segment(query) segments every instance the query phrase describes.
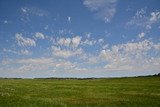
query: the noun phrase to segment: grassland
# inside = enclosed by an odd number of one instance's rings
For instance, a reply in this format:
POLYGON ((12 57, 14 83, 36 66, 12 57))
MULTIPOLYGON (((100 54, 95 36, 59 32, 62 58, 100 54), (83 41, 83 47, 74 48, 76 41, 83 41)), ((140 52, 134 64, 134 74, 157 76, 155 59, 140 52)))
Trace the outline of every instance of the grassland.
POLYGON ((93 79, 82 80, 70 79, 66 80, 50 79, 0 79, 0 107, 160 107, 160 77, 138 77, 136 78, 127 78, 93 79))

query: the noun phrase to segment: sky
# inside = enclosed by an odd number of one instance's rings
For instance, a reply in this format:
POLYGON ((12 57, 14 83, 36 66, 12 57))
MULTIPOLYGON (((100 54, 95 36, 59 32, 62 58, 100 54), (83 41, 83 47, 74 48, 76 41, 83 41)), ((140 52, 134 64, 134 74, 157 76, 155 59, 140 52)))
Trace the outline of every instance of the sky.
POLYGON ((47 77, 77 77, 81 78, 90 77, 116 77, 135 76, 156 74, 160 72, 160 0, 0 0, 0 77, 36 78, 47 77))

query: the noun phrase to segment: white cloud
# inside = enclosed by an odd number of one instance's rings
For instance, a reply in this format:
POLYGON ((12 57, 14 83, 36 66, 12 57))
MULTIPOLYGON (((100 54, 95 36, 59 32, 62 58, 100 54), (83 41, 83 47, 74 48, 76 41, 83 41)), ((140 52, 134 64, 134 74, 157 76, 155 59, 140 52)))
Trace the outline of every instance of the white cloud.
POLYGON ((100 43, 103 43, 105 41, 102 39, 98 39, 99 44, 100 43))
POLYGON ((81 41, 81 37, 80 36, 76 36, 72 38, 72 46, 74 47, 78 47, 81 41))
POLYGON ((45 39, 45 37, 42 33, 38 32, 36 32, 35 35, 35 37, 41 39, 45 39))
POLYGON ((84 51, 80 48, 78 48, 81 43, 81 38, 80 36, 76 36, 72 38, 62 38, 64 37, 60 38, 57 38, 55 42, 51 48, 51 49, 53 56, 59 56, 57 57, 67 58, 82 54, 83 52, 84 51))
POLYGON ((23 37, 22 34, 18 33, 16 33, 15 36, 17 43, 19 46, 36 46, 36 42, 32 39, 23 37))
POLYGON ((67 29, 61 29, 59 30, 58 31, 59 35, 63 36, 66 35, 73 35, 73 32, 71 30, 67 29))
POLYGON ((49 17, 51 16, 49 12, 45 10, 43 10, 37 7, 32 7, 28 6, 30 7, 22 7, 20 8, 21 14, 21 19, 20 17, 21 21, 22 21, 26 23, 26 24, 30 24, 27 22, 31 22, 33 17, 32 16, 39 18, 43 18, 43 17, 47 18, 51 18, 49 17))
POLYGON ((150 21, 153 22, 158 22, 156 21, 160 20, 160 12, 152 12, 151 14, 150 21))
POLYGON ((92 33, 90 32, 89 32, 85 34, 87 38, 90 38, 92 33))
POLYGON ((149 18, 145 15, 146 13, 146 8, 141 8, 143 9, 138 10, 135 14, 131 19, 128 23, 127 21, 127 25, 133 25, 140 26, 144 26, 144 27, 148 24, 146 23, 148 19, 149 18))
MULTIPOLYGON (((69 47, 65 48, 57 46, 52 46, 52 52, 53 56, 47 57, 34 58, 12 59, 8 59, 4 58, 4 59, 0 64, 0 72, 5 71, 11 74, 13 74, 17 76, 18 74, 22 75, 24 74, 43 75, 43 73, 48 76, 53 76, 50 74, 53 74, 61 76, 64 74, 73 76, 74 72, 76 76, 79 74, 83 74, 87 76, 91 76, 92 74, 104 76, 103 74, 112 73, 118 71, 120 72, 123 71, 126 73, 131 72, 129 73, 139 72, 140 74, 146 71, 151 72, 149 73, 159 72, 160 66, 160 55, 159 57, 160 49, 160 44, 158 43, 154 43, 149 40, 144 40, 142 41, 134 42, 130 42, 123 44, 119 44, 111 46, 106 45, 104 49, 101 50, 99 54, 93 54, 85 53, 82 49, 72 48, 69 47), (76 61, 71 62, 71 61, 67 58, 74 57, 76 61), (44 72, 41 71, 46 71, 44 72)), ((23 53, 29 53, 27 52, 23 51, 25 52, 23 53)))
POLYGON ((81 42, 81 37, 80 36, 76 36, 72 38, 60 38, 56 41, 58 45, 62 46, 66 46, 71 48, 75 48, 79 46, 81 42))
POLYGON ((138 38, 143 38, 145 35, 145 33, 143 32, 139 34, 138 33, 138 38))
MULTIPOLYGON (((42 74, 46 72, 50 72, 51 73, 54 69, 55 70, 58 72, 61 70, 67 70, 72 69, 76 66, 75 64, 70 62, 71 61, 63 60, 59 60, 54 58, 48 57, 50 58, 43 57, 39 57, 41 58, 32 58, 16 59, 7 59, 3 60, 3 62, 1 64, 3 63, 2 67, 0 69, 0 73, 2 69, 3 70, 10 72, 9 73, 17 74, 16 75, 25 73, 29 72, 27 73, 38 74, 36 73, 41 72, 41 75, 42 74), (42 72, 40 71, 44 71, 42 72), (17 66, 14 66, 15 65, 17 66)), ((50 74, 48 74, 50 75, 52 74, 50 74)))
POLYGON ((49 26, 47 25, 43 28, 46 30, 50 29, 49 28, 49 26))
POLYGON ((24 7, 21 8, 22 12, 26 13, 28 9, 26 8, 22 8, 24 7))
POLYGON ((100 58, 101 56, 103 61, 104 59, 107 63, 106 66, 103 67, 108 70, 114 70, 112 71, 118 70, 123 71, 121 70, 128 71, 140 71, 151 70, 149 71, 155 70, 159 70, 160 68, 159 56, 156 55, 157 51, 160 52, 160 50, 155 49, 160 46, 158 45, 160 44, 155 44, 152 42, 148 40, 143 40, 145 41, 130 43, 115 45, 110 48, 105 49, 100 52, 100 58), (150 52, 154 52, 155 54, 152 56, 149 55, 150 52))
MULTIPOLYGON (((0 63, 0 72, 7 70, 5 71, 24 72, 32 72, 32 73, 36 71, 52 71, 56 72, 61 71, 65 72, 67 74, 74 71, 77 73, 81 71, 90 72, 92 75, 92 71, 93 69, 93 73, 98 72, 100 70, 104 72, 117 71, 155 71, 157 72, 160 68, 160 55, 159 57, 160 49, 160 44, 158 43, 154 43, 150 40, 136 39, 140 41, 134 42, 130 42, 122 44, 119 44, 111 46, 105 43, 103 39, 94 40, 92 37, 91 41, 89 38, 85 39, 79 36, 76 36, 72 38, 56 38, 52 46, 49 51, 53 53, 50 57, 32 58, 19 59, 2 61, 2 63, 0 63), (95 44, 101 46, 100 50, 100 53, 98 53, 97 49, 95 53, 88 53, 83 50, 83 45, 87 45, 85 44, 93 46, 91 45, 95 44), (82 46, 82 48, 79 47, 82 46), (99 44, 102 43, 104 44, 99 44)), ((17 43, 20 46, 36 46, 33 41, 29 38, 23 37, 23 35, 17 33, 15 37, 16 37, 17 43)), ((31 53, 28 49, 30 48, 25 48, 19 51, 5 49, 2 51, 11 52, 15 52, 15 54, 20 55, 30 55, 31 53)), ((141 32, 139 36, 139 38, 141 38, 145 36, 145 32, 141 32)), ((37 37, 43 38, 44 37, 38 35, 37 37)), ((45 36, 46 39, 49 36, 45 36)))
POLYGON ((4 48, 3 51, 4 52, 11 53, 19 55, 31 55, 31 52, 26 49, 20 50, 20 51, 13 49, 8 49, 4 48))
POLYGON ((21 9, 22 13, 26 15, 26 16, 33 15, 40 16, 41 17, 50 15, 48 14, 50 13, 46 11, 36 7, 22 7, 21 9))
POLYGON ((64 58, 68 58, 74 56, 79 55, 83 53, 83 51, 80 47, 80 49, 68 50, 70 49, 63 49, 59 47, 53 46, 52 47, 52 51, 53 55, 64 58))
POLYGON ((82 41, 81 42, 81 43, 83 46, 88 45, 92 46, 96 44, 98 45, 102 45, 100 44, 104 43, 104 39, 102 39, 102 38, 97 40, 93 39, 90 39, 88 38, 82 41))
POLYGON ((8 21, 6 20, 4 20, 4 24, 8 24, 8 21))
POLYGON ((158 11, 151 12, 148 16, 146 13, 148 12, 146 12, 146 8, 141 8, 143 9, 138 10, 134 16, 133 16, 129 22, 127 22, 127 25, 136 25, 134 26, 142 27, 146 29, 151 29, 153 24, 159 23, 160 21, 160 12, 158 11))
POLYGON ((96 40, 92 40, 86 39, 86 40, 81 42, 82 45, 90 45, 91 46, 95 44, 96 43, 98 42, 96 40))
POLYGON ((68 22, 71 22, 71 17, 69 15, 67 18, 68 22))
POLYGON ((154 44, 154 48, 158 51, 160 51, 160 43, 156 44, 154 44))
POLYGON ((26 50, 22 50, 21 49, 20 54, 25 55, 31 55, 31 51, 30 53, 29 51, 25 49, 26 50))
POLYGON ((91 55, 88 55, 87 57, 87 61, 85 61, 89 64, 96 64, 100 62, 99 57, 91 55))
POLYGON ((3 52, 7 52, 17 54, 19 53, 15 50, 9 49, 4 48, 3 51, 3 52))
POLYGON ((92 11, 96 13, 95 14, 96 18, 104 20, 106 22, 110 22, 111 20, 114 16, 116 12, 116 8, 117 0, 84 0, 83 4, 87 7, 92 11))
POLYGON ((108 44, 106 44, 102 46, 102 49, 107 49, 108 48, 108 44))
POLYGON ((16 63, 23 64, 34 64, 32 65, 37 64, 49 64, 53 62, 54 60, 51 58, 47 58, 42 57, 38 58, 34 58, 22 59, 16 61, 16 63))
POLYGON ((59 45, 68 46, 72 45, 71 44, 71 38, 60 38, 57 42, 59 45))

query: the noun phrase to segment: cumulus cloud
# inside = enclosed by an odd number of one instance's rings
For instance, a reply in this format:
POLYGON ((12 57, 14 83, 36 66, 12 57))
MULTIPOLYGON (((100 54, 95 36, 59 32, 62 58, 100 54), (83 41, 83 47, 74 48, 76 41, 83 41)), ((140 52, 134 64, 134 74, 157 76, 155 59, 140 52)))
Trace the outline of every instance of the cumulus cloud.
POLYGON ((81 42, 82 45, 90 45, 91 46, 97 43, 97 41, 95 40, 91 40, 87 39, 81 42))
POLYGON ((109 45, 107 44, 106 44, 102 46, 102 49, 107 49, 109 45))
POLYGON ((89 32, 84 35, 88 38, 90 38, 92 33, 90 32, 89 32))
POLYGON ((50 13, 48 11, 40 9, 41 8, 35 7, 22 7, 20 8, 21 14, 21 19, 20 17, 21 21, 22 21, 26 23, 26 24, 30 24, 27 22, 31 22, 32 20, 32 18, 44 18, 42 17, 49 18, 50 17, 50 13))
POLYGON ((74 47, 78 47, 81 41, 81 37, 80 36, 76 36, 72 38, 72 46, 74 47))
POLYGON ((103 50, 100 53, 100 57, 101 57, 109 64, 106 64, 104 68, 108 69, 109 70, 119 70, 134 71, 138 70, 136 71, 152 70, 156 70, 160 69, 160 67, 159 56, 155 53, 160 52, 160 50, 158 50, 154 47, 158 47, 156 46, 160 44, 155 44, 152 42, 148 40, 144 40, 140 42, 130 43, 115 45, 110 48, 103 50), (154 56, 150 56, 149 53, 152 52, 156 54, 151 54, 154 56))
POLYGON ((19 53, 15 50, 9 49, 4 48, 3 51, 3 52, 7 52, 17 54, 19 53))
POLYGON ((53 62, 53 59, 51 58, 47 58, 42 57, 38 58, 34 58, 22 59, 17 60, 16 63, 23 64, 34 64, 32 65, 37 64, 48 64, 53 62))
POLYGON ((67 18, 68 22, 71 22, 71 17, 69 15, 67 18))
POLYGON ((68 50, 70 49, 63 49, 59 47, 53 46, 52 47, 52 51, 53 55, 64 58, 68 58, 74 56, 79 55, 83 53, 83 51, 80 47, 80 49, 68 50))
POLYGON ((71 44, 71 38, 60 38, 57 42, 59 45, 70 46, 71 44))
POLYGON ((139 34, 138 33, 138 38, 143 38, 145 35, 145 33, 143 32, 139 34))
POLYGON ((8 24, 8 21, 6 20, 4 20, 4 24, 8 24))
POLYGON ((41 39, 45 39, 45 37, 42 33, 38 32, 36 32, 35 35, 35 37, 41 39))
POLYGON ((21 10, 21 12, 27 16, 32 15, 40 16, 41 17, 50 15, 48 14, 50 13, 46 11, 36 7, 22 7, 21 10))
POLYGON ((72 47, 76 48, 80 45, 81 41, 81 37, 80 36, 76 36, 72 38, 63 38, 63 37, 58 39, 57 41, 56 41, 58 45, 63 46, 69 47, 74 48, 72 47))
POLYGON ((128 23, 127 21, 127 25, 134 25, 140 27, 142 27, 146 29, 151 29, 153 24, 159 23, 160 21, 160 12, 158 11, 154 11, 149 14, 150 15, 146 14, 147 12, 146 13, 146 8, 141 8, 143 9, 138 10, 135 14, 131 19, 128 23))
MULTIPOLYGON (((54 70, 58 71, 63 70, 68 70, 74 68, 76 65, 75 64, 70 62, 71 61, 63 60, 59 60, 54 58, 48 57, 50 58, 43 57, 39 57, 41 58, 32 58, 16 59, 17 60, 13 59, 7 59, 3 60, 3 67, 0 68, 0 73, 2 69, 6 71, 10 71, 8 72, 11 73, 16 74, 16 75, 25 73, 30 72, 32 72, 32 74, 36 74, 37 72, 38 70, 38 72, 43 71, 52 73, 51 72, 54 70), (17 66, 14 66, 15 65, 17 66)), ((40 72, 42 73, 44 72, 40 72)))
POLYGON ((31 52, 29 50, 25 49, 20 50, 20 51, 13 49, 8 49, 4 48, 3 51, 4 52, 11 53, 19 55, 31 55, 31 52))
POLYGON ((158 22, 156 21, 160 20, 160 12, 159 12, 155 11, 157 12, 152 12, 151 14, 150 21, 153 22, 158 22))
POLYGON ((98 39, 99 44, 100 43, 103 43, 105 41, 102 39, 98 39))
MULTIPOLYGON (((114 45, 110 46, 110 45, 105 43, 104 39, 100 39, 96 40, 92 38, 92 39, 89 38, 85 39, 80 36, 76 36, 74 37, 70 37, 64 38, 66 37, 57 38, 49 49, 50 55, 52 56, 37 58, 30 58, 18 59, 14 60, 14 59, 10 60, 2 61, 3 63, 4 64, 0 63, 0 71, 5 70, 19 72, 32 72, 32 73, 36 71, 55 71, 53 72, 63 71, 67 73, 68 75, 68 71, 70 72, 75 71, 76 73, 82 71, 86 72, 90 72, 92 75, 92 71, 96 72, 100 70, 104 72, 117 71, 152 71, 154 72, 155 70, 157 73, 160 68, 160 55, 159 57, 160 49, 160 45, 159 43, 155 43, 150 40, 147 39, 137 39, 137 41, 114 45), (85 47, 83 48, 84 45, 90 45, 92 46, 93 44, 97 44, 95 45, 100 49, 94 53, 85 52, 85 47), (98 47, 101 46, 101 48, 98 47)), ((23 47, 26 46, 36 46, 36 43, 33 42, 31 38, 27 38, 25 37, 21 34, 17 33, 15 37, 18 45, 23 47)), ((31 53, 28 48, 24 48, 19 51, 16 51, 4 49, 3 51, 10 52, 14 52, 19 55, 30 55, 31 53)), ((138 36, 141 38, 145 36, 145 32, 141 32, 138 36)), ((34 36, 34 37, 39 38, 43 38, 42 34, 38 34, 38 36, 34 36)), ((46 35, 45 38, 47 37, 46 35)))
POLYGON ((71 49, 72 48, 77 48, 81 45, 86 46, 84 45, 88 45, 92 46, 96 44, 99 45, 103 43, 104 43, 104 39, 102 39, 102 38, 97 40, 92 38, 92 40, 90 37, 91 33, 90 33, 86 35, 87 37, 86 39, 85 39, 80 36, 75 36, 71 38, 66 38, 62 37, 57 39, 55 42, 55 44, 61 47, 62 46, 63 46, 67 47, 71 49), (89 36, 89 39, 88 37, 89 36))
POLYGON ((19 33, 17 33, 15 34, 15 38, 16 40, 18 45, 21 46, 36 46, 36 43, 33 39, 29 38, 23 37, 23 35, 19 33))
POLYGON ((145 15, 146 13, 146 8, 141 8, 143 9, 138 10, 135 14, 131 19, 128 23, 127 21, 127 25, 133 25, 140 26, 144 26, 144 27, 148 24, 146 23, 148 19, 149 18, 145 15))
POLYGON ((101 19, 106 22, 110 22, 111 20, 114 16, 116 12, 116 8, 117 0, 84 0, 83 4, 87 7, 92 11, 95 12, 95 16, 96 18, 101 19))
POLYGON ((25 49, 26 50, 22 50, 21 49, 20 54, 25 55, 31 55, 31 52, 25 49))

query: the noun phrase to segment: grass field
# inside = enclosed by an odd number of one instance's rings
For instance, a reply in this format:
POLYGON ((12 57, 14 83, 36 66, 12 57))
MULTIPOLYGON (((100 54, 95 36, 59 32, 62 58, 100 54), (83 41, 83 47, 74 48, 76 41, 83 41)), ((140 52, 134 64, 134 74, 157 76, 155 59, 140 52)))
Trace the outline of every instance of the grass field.
POLYGON ((80 80, 72 79, 68 80, 44 79, 0 79, 0 107, 84 107, 139 107, 160 107, 160 77, 138 77, 136 78, 124 78, 96 79, 80 80))

